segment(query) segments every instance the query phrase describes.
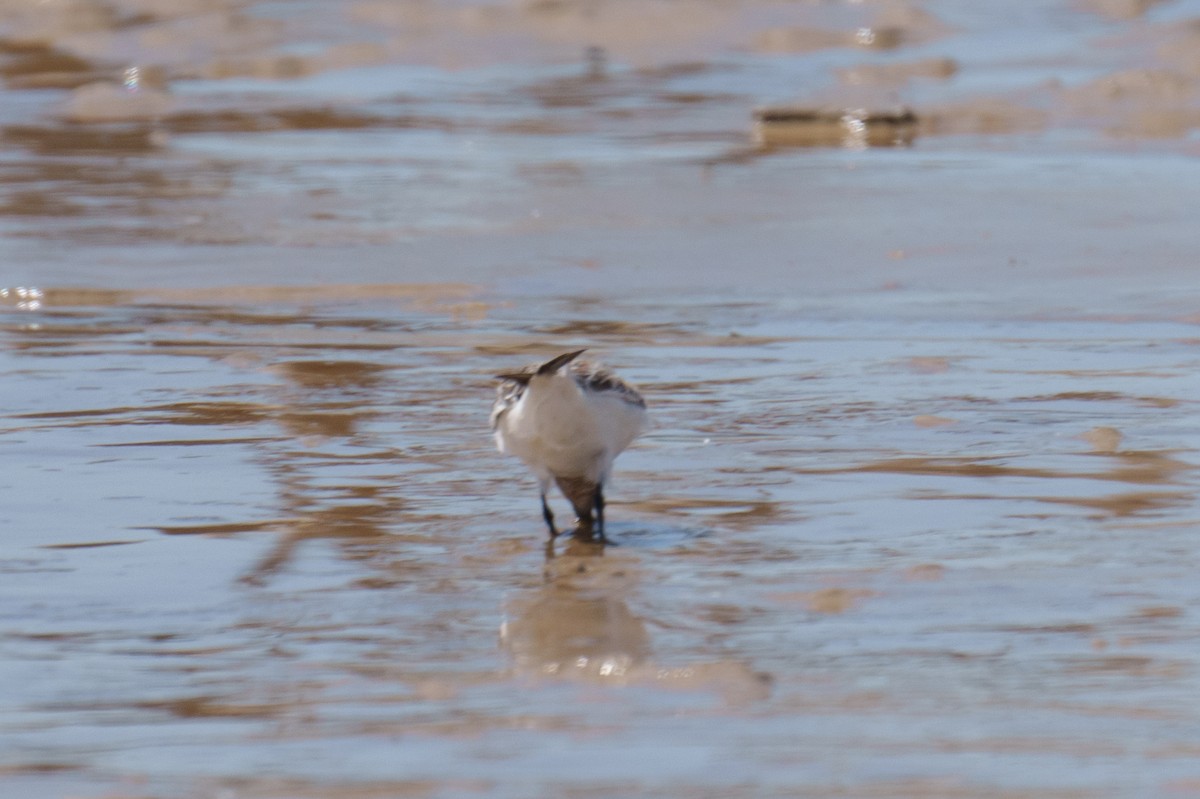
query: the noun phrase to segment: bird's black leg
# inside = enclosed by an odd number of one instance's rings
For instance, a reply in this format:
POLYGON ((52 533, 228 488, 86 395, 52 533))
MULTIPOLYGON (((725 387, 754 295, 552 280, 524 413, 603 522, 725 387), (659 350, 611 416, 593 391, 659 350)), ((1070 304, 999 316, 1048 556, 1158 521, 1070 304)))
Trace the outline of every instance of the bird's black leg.
POLYGON ((548 505, 545 493, 541 493, 541 504, 543 517, 549 529, 550 537, 553 538, 559 534, 554 522, 554 517, 552 512, 548 505))
POLYGON ((596 514, 598 535, 601 541, 606 539, 604 527, 604 500, 602 484, 598 484, 595 491, 594 500, 594 506, 596 514))

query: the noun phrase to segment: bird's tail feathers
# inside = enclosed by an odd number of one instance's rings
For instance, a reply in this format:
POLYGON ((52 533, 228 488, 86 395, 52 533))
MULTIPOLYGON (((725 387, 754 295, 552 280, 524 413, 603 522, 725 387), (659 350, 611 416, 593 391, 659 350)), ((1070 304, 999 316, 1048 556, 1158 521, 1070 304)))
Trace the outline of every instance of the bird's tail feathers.
POLYGON ((559 369, 572 361, 587 350, 586 348, 575 351, 562 354, 542 364, 537 370, 537 375, 548 375, 556 373, 559 369))
POLYGON ((528 385, 534 376, 540 376, 553 375, 561 368, 572 361, 587 349, 581 349, 576 351, 562 354, 542 364, 534 371, 527 370, 518 372, 496 374, 497 379, 514 382, 522 385, 528 385))

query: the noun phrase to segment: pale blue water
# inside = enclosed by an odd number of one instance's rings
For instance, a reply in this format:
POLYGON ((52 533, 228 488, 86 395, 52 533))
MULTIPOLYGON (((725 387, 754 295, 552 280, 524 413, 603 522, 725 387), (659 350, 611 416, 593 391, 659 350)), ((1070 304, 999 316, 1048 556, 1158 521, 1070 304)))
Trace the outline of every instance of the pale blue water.
MULTIPOLYGON (((1197 792, 1197 554, 1200 370, 1192 244, 1198 180, 1191 127, 1175 135, 1119 133, 1136 121, 1121 104, 1077 115, 1062 90, 1131 67, 1164 70, 1190 88, 1195 77, 1157 51, 1200 7, 1168 1, 1125 21, 1056 1, 1001 8, 927 2, 946 30, 892 51, 765 52, 754 44, 769 27, 853 31, 881 11, 876 3, 706 6, 661 35, 641 35, 677 9, 650 4, 557 11, 506 5, 257 4, 238 20, 218 6, 192 19, 186 47, 173 38, 178 10, 110 30, 50 27, 56 44, 119 76, 129 56, 166 69, 177 113, 139 123, 69 125, 56 116, 70 90, 9 86, 0 115, 0 285, 40 290, 0 300, 0 796, 66 797, 609 796, 1135 797, 1197 792), (620 461, 609 494, 611 547, 562 540, 547 553, 533 479, 495 452, 486 425, 496 372, 583 345, 643 388, 654 426, 620 461), (867 89, 926 118, 1003 101, 1050 113, 1042 122, 953 135, 923 128, 910 149, 754 149, 753 108, 838 95, 832 69, 937 58, 957 60, 954 77, 867 89), (300 78, 212 77, 281 55, 300 78), (600 42, 609 52, 603 77, 588 77, 583 47, 600 42)), ((0 13, 2 37, 31 36, 37 26, 16 8, 0 13)))

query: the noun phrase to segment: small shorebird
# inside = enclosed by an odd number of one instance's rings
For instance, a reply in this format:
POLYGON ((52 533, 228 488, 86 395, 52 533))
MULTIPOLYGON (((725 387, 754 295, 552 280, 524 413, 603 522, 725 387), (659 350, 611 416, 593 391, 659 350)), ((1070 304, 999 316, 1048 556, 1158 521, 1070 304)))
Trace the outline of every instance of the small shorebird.
POLYGON ((519 457, 539 479, 543 517, 552 537, 559 535, 546 496, 552 480, 573 506, 581 528, 591 530, 594 510, 596 531, 604 539, 604 488, 614 459, 639 435, 646 421, 645 402, 637 390, 612 373, 596 365, 575 360, 585 349, 558 355, 543 364, 531 366, 521 371, 496 375, 502 380, 491 415, 491 424, 499 451, 519 457))

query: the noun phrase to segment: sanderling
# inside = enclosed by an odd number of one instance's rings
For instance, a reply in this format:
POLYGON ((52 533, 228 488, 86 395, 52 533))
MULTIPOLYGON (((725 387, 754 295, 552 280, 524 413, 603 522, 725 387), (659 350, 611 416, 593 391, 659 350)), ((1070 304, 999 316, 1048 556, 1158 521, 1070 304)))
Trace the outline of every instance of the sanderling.
POLYGON ((543 364, 531 366, 521 371, 496 375, 502 380, 490 419, 499 451, 519 457, 539 479, 543 516, 552 537, 559 535, 546 496, 552 480, 571 503, 583 530, 591 530, 595 511, 595 530, 604 539, 604 488, 614 459, 639 435, 646 421, 645 401, 636 389, 607 370, 593 364, 575 360, 584 349, 557 356, 543 364))

